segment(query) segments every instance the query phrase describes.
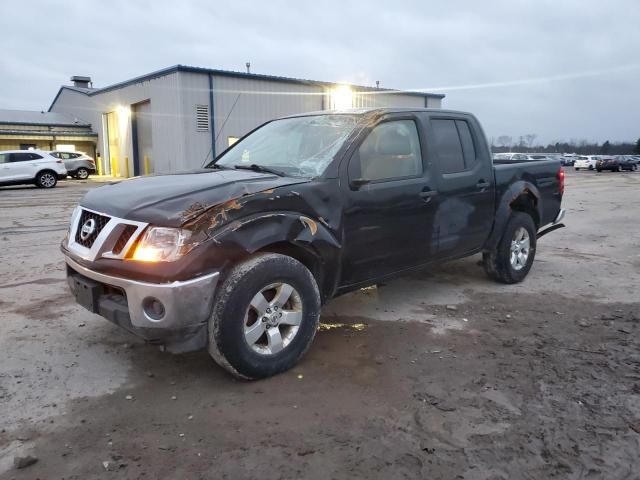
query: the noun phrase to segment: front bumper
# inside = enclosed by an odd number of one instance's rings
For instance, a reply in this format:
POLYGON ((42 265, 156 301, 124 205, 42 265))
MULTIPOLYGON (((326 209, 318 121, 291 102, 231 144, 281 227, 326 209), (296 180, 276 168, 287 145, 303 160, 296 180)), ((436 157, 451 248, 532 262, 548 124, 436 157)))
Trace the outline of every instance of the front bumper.
POLYGON ((79 264, 69 257, 65 256, 67 267, 67 280, 71 291, 77 302, 89 310, 151 342, 163 344, 171 351, 176 353, 200 349, 206 346, 207 338, 207 323, 212 310, 215 288, 219 279, 219 271, 185 281, 176 281, 169 283, 148 283, 109 275, 93 271, 79 264))

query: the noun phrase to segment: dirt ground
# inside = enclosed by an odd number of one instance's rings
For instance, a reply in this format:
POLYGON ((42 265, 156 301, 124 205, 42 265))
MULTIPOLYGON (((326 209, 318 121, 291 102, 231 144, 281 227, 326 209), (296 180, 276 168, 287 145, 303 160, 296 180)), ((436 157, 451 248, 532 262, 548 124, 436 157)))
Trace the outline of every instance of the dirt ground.
POLYGON ((293 371, 259 382, 239 382, 218 368, 205 352, 176 356, 159 351, 76 305, 67 291, 58 245, 73 207, 93 182, 63 182, 51 192, 28 187, 0 188, 0 419, 0 478, 31 479, 157 478, 366 479, 426 478, 431 479, 640 479, 640 173, 569 172, 567 176, 567 227, 540 239, 535 265, 525 283, 509 287, 489 282, 473 257, 338 298, 323 309, 323 326, 307 356, 293 371), (37 457, 36 464, 16 470, 14 457, 37 457))

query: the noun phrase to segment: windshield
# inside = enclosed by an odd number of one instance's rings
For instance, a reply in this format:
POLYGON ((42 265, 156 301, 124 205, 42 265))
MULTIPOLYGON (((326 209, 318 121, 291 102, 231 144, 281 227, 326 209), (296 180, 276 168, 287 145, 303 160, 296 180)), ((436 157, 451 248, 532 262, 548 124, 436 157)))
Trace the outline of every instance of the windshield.
POLYGON ((208 167, 215 165, 229 168, 258 166, 278 171, 290 176, 305 177, 315 177, 323 173, 345 140, 352 132, 358 120, 356 115, 319 115, 275 120, 265 125, 237 143, 208 167))

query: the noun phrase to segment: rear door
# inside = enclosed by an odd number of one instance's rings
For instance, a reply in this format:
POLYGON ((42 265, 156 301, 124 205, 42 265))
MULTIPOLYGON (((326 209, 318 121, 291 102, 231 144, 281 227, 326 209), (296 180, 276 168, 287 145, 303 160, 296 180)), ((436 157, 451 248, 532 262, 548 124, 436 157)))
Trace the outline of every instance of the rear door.
POLYGON ((489 151, 481 129, 473 117, 429 114, 428 140, 430 161, 437 172, 438 206, 434 221, 438 232, 438 257, 443 258, 459 256, 480 249, 490 235, 495 213, 495 181, 489 151))
POLYGON ((432 174, 423 159, 424 144, 422 130, 422 122, 414 114, 390 115, 367 131, 358 141, 359 145, 352 155, 343 174, 344 208, 343 214, 344 234, 342 285, 351 285, 424 263, 432 253, 434 205, 432 198, 435 192, 432 186, 432 174))

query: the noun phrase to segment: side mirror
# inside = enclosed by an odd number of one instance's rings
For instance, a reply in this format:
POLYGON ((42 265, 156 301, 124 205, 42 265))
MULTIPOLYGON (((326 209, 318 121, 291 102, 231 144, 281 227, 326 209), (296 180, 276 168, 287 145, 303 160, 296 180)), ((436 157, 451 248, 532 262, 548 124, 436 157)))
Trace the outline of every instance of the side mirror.
POLYGON ((370 183, 371 181, 370 179, 364 178, 357 178, 350 181, 350 185, 355 188, 359 188, 370 183))

